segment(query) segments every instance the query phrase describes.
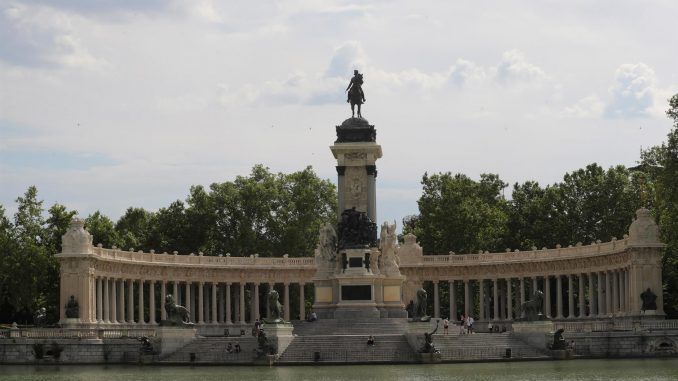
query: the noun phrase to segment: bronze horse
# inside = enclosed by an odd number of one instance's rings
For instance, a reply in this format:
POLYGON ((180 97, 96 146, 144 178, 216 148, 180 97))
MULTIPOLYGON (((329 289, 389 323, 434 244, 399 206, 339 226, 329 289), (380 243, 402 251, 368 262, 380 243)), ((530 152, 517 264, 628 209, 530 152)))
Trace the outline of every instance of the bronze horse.
POLYGON ((359 106, 358 107, 358 117, 362 119, 361 110, 361 105, 365 102, 365 98, 363 90, 362 91, 363 78, 362 74, 358 74, 358 70, 354 70, 354 76, 351 80, 346 90, 348 91, 348 97, 347 102, 350 102, 351 106, 352 113, 352 117, 355 117, 355 105, 359 106))

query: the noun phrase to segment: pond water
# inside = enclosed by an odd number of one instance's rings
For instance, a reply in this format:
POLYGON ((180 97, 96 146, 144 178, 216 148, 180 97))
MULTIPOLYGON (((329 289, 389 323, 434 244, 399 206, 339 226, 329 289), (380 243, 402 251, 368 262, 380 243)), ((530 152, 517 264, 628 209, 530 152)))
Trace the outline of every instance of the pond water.
POLYGON ((0 380, 61 381, 96 381, 119 380, 131 381, 218 380, 268 381, 281 380, 287 381, 384 380, 422 381, 453 380, 540 380, 562 380, 639 381, 678 380, 678 358, 665 359, 584 360, 449 364, 425 365, 366 365, 344 366, 283 366, 279 367, 207 366, 190 367, 184 366, 130 366, 124 365, 102 366, 16 366, 0 365, 0 380))

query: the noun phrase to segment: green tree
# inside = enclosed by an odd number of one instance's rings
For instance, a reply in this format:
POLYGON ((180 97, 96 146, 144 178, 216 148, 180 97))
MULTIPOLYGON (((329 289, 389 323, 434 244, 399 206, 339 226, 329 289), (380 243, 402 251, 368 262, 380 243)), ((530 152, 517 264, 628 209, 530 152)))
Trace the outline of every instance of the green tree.
POLYGON ((121 248, 125 250, 132 248, 136 250, 142 250, 147 251, 151 249, 148 245, 148 239, 150 224, 149 224, 152 217, 151 213, 142 208, 129 207, 126 211, 124 215, 120 217, 115 226, 117 232, 120 240, 121 248))
POLYGON ((118 233, 115 229, 115 226, 112 220, 97 210, 97 211, 89 215, 85 220, 86 229, 93 237, 93 243, 96 245, 100 243, 106 248, 110 248, 121 244, 118 233))
POLYGON ((422 179, 423 193, 418 202, 420 215, 416 218, 410 217, 404 224, 404 233, 410 232, 417 235, 426 254, 438 254, 454 251, 458 253, 466 253, 487 250, 495 251, 501 248, 506 231, 506 224, 508 219, 507 204, 501 193, 507 185, 495 174, 482 174, 479 182, 461 174, 452 175, 448 172, 431 175, 425 174, 422 179))

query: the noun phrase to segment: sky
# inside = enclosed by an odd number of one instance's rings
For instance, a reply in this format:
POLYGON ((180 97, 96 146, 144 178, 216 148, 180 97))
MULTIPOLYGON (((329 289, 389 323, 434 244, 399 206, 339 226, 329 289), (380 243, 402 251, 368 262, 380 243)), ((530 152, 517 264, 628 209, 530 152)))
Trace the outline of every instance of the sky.
POLYGON ((293 172, 311 165, 319 176, 336 181, 335 161, 328 147, 335 141, 335 127, 351 115, 343 93, 355 68, 364 73, 364 117, 375 126, 384 157, 377 162, 378 223, 416 214, 422 174, 441 172, 463 173, 477 180, 481 173, 497 173, 507 184, 534 180, 545 186, 561 180, 564 174, 595 162, 604 167, 636 164, 641 149, 662 143, 672 124, 664 114, 670 96, 678 92, 678 68, 675 49, 678 44, 678 3, 674 0, 624 1, 619 0, 523 1, 186 1, 132 0, 0 1, 0 201, 10 218, 16 210, 15 199, 35 184, 47 208, 57 201, 85 217, 97 210, 116 220, 130 205, 155 210, 187 196, 189 187, 233 180, 237 175, 247 175, 255 164, 263 164, 275 172, 293 172))

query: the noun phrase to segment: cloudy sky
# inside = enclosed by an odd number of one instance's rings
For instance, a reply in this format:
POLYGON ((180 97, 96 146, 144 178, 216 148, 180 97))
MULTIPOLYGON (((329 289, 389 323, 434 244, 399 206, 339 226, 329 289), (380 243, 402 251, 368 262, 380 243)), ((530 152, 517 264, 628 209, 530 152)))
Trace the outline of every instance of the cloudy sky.
POLYGON ((335 180, 334 160, 328 147, 334 140, 334 127, 351 115, 343 93, 354 68, 364 71, 367 102, 363 114, 377 129, 384 156, 378 163, 378 220, 394 220, 416 212, 422 173, 443 171, 462 172, 476 179, 483 172, 497 173, 508 183, 536 180, 543 184, 559 181, 564 173, 596 161, 603 166, 635 164, 641 148, 662 143, 671 124, 664 114, 669 96, 678 91, 678 67, 676 61, 678 1, 672 0, 636 1, 407 1, 138 1, 132 0, 0 1, 0 203, 12 214, 16 209, 14 201, 30 185, 36 185, 47 206, 57 201, 86 215, 98 209, 116 219, 131 205, 153 210, 185 197, 191 185, 226 181, 248 173, 254 164, 262 163, 274 171, 291 172, 311 164, 320 176, 335 180))

